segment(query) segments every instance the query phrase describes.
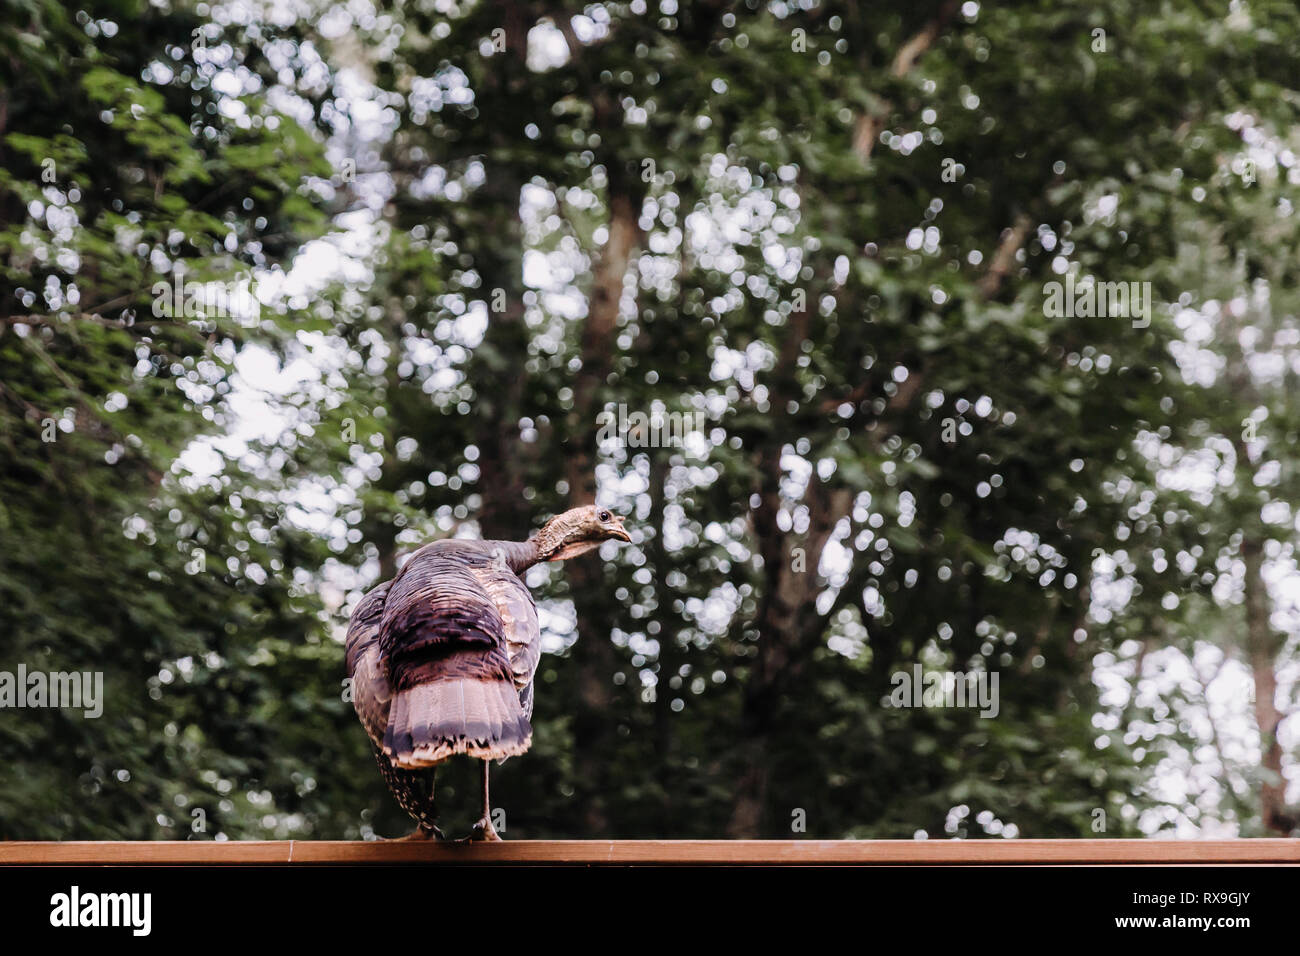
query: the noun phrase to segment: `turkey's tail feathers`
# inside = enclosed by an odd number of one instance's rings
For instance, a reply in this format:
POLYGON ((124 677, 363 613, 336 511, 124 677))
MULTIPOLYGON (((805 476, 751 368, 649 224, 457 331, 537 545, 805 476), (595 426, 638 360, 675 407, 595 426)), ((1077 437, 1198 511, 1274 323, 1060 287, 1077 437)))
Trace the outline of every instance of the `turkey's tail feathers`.
POLYGON ((393 699, 381 750, 396 767, 409 769, 433 766, 457 754, 486 759, 500 759, 524 753, 531 744, 531 727, 522 710, 517 689, 511 681, 453 677, 420 684, 397 692, 393 699))

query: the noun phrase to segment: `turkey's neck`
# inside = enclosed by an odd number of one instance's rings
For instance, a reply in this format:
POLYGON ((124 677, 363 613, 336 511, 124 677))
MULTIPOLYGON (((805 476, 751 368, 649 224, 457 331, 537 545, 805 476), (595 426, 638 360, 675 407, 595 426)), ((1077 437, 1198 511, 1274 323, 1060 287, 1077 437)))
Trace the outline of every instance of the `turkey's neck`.
POLYGON ((540 552, 535 540, 531 539, 524 542, 502 541, 490 541, 484 542, 490 550, 500 549, 505 562, 515 574, 522 573, 540 561, 540 552))

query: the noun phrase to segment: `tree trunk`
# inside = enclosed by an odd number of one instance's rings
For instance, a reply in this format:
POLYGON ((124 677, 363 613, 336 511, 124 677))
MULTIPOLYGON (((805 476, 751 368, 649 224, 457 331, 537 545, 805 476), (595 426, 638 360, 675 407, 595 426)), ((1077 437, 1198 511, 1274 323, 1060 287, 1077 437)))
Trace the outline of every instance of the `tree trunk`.
MULTIPOLYGON (((1241 554, 1244 564, 1243 591, 1246 619, 1245 656, 1253 678, 1255 691, 1254 712, 1260 740, 1261 765, 1260 808, 1263 828, 1288 836, 1298 825, 1295 815, 1288 810, 1285 797, 1286 781, 1282 774, 1282 752, 1278 734, 1283 715, 1276 704, 1277 682, 1275 670, 1284 646, 1284 638, 1273 629, 1271 622, 1271 601, 1263 575, 1263 543, 1267 532, 1257 526, 1242 528, 1241 554)), ((1263 403, 1240 345, 1240 324, 1229 310, 1220 311, 1220 320, 1227 334, 1227 381, 1234 398, 1245 408, 1256 408, 1263 403)), ((1256 468, 1245 438, 1238 434, 1233 437, 1238 487, 1255 488, 1256 468)))
POLYGON ((1265 775, 1260 788, 1261 819, 1265 828, 1288 837, 1298 824, 1286 803, 1286 781, 1282 774, 1282 750, 1277 731, 1284 716, 1276 705, 1277 682, 1274 665, 1285 643, 1270 624, 1270 601, 1262 574, 1262 550, 1259 540, 1249 535, 1243 539, 1242 552, 1245 565, 1244 592, 1247 627, 1245 646, 1247 662, 1253 676, 1255 689, 1254 712, 1260 739, 1261 767, 1265 775))
MULTIPOLYGON (((489 303, 488 324, 482 345, 475 353, 480 362, 472 379, 479 387, 478 401, 488 408, 493 427, 481 436, 479 465, 481 504, 477 518, 484 538, 513 539, 528 531, 533 517, 527 510, 518 426, 522 411, 524 377, 518 363, 527 360, 529 335, 524 322, 523 229, 520 212, 521 192, 526 176, 515 161, 491 164, 480 194, 500 210, 492 220, 500 224, 491 236, 474 237, 483 244, 473 252, 489 303), (496 289, 504 291, 504 309, 498 312, 490 310, 496 289)), ((507 100, 521 96, 530 78, 526 63, 529 23, 526 7, 498 2, 496 12, 506 32, 506 49, 499 68, 489 74, 488 91, 492 98, 507 100)), ((499 127, 491 139, 498 155, 508 153, 513 144, 512 136, 499 127)))
POLYGON ((673 789, 675 770, 671 761, 674 748, 674 715, 670 704, 678 694, 669 684, 678 675, 684 656, 677 642, 677 630, 666 618, 670 604, 670 596, 664 591, 663 580, 670 570, 670 559, 663 542, 665 489, 669 467, 669 450, 653 449, 647 453, 651 456, 648 485, 650 511, 645 524, 654 533, 647 546, 653 570, 661 628, 658 638, 659 645, 654 706, 654 733, 655 763, 658 768, 658 783, 661 791, 660 808, 660 833, 670 833, 675 822, 673 789))
MULTIPOLYGON (((619 307, 624 280, 641 236, 637 223, 641 195, 614 162, 606 162, 609 179, 609 208, 608 239, 594 269, 588 312, 581 334, 581 370, 575 375, 565 471, 571 507, 595 502, 596 417, 600 409, 600 392, 612 369, 619 307)), ((598 606, 603 602, 603 571, 598 561, 591 557, 569 563, 566 574, 577 620, 578 639, 571 652, 571 664, 577 671, 578 699, 573 710, 575 789, 582 803, 584 836, 595 837, 609 832, 606 799, 609 790, 603 754, 609 753, 613 730, 613 675, 618 662, 608 636, 599 626, 598 606)))

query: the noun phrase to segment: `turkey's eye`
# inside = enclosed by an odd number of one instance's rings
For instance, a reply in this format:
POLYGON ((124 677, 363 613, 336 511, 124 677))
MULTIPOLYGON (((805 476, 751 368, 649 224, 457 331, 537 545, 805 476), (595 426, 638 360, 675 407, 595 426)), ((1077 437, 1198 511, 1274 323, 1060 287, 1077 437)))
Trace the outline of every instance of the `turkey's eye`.
POLYGON ((601 511, 598 515, 598 519, 603 522, 609 521, 611 517, 609 511, 601 511))

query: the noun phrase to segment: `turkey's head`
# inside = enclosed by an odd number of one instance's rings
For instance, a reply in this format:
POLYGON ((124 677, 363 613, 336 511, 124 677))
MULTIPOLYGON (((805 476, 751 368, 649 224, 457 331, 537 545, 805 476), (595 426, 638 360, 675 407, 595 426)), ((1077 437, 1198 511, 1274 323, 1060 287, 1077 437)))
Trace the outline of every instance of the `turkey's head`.
POLYGON ((553 518, 545 524, 537 534, 536 539, 540 560, 547 561, 565 560, 598 548, 606 540, 631 541, 630 537, 623 525, 623 517, 599 506, 591 505, 571 509, 553 518))

